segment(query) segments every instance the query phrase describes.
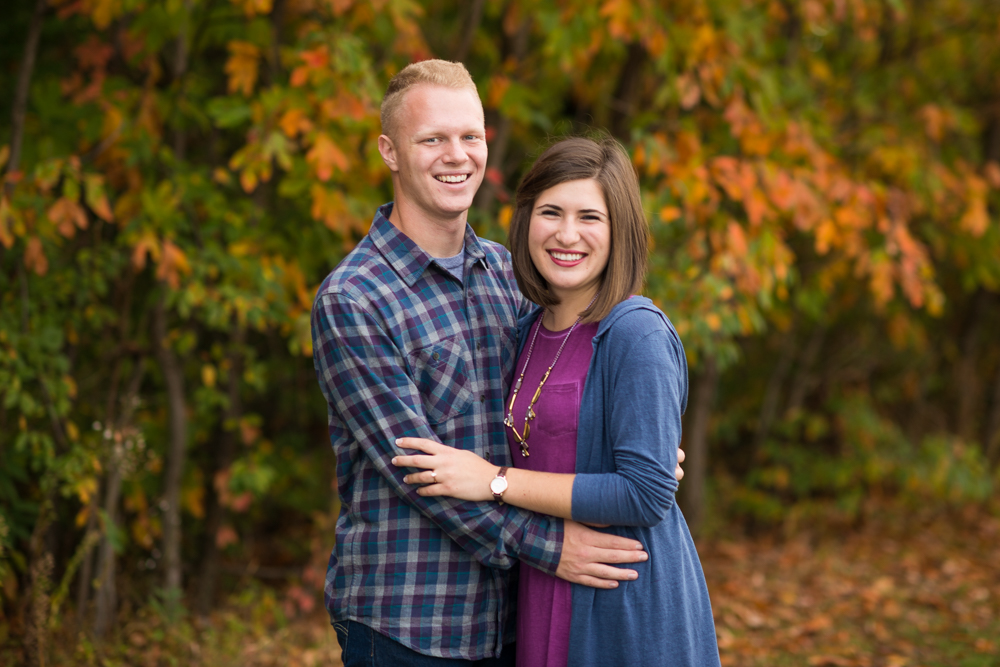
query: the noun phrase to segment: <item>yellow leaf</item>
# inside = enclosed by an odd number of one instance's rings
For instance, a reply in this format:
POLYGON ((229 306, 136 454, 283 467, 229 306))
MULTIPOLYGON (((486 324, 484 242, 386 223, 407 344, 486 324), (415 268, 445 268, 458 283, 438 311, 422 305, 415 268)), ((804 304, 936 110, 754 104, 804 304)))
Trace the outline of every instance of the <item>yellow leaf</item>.
POLYGON ((233 93, 238 91, 247 97, 252 94, 258 75, 260 55, 260 50, 255 44, 238 40, 231 40, 228 45, 230 56, 225 66, 225 71, 228 76, 228 92, 233 93))
POLYGON ((6 164, 9 158, 10 150, 9 145, 4 144, 6 145, 0 146, 0 169, 2 169, 6 164))
POLYGON ((66 426, 67 436, 70 441, 74 442, 78 441, 80 433, 78 428, 75 423, 71 422, 66 422, 66 426))
POLYGON ((14 242, 14 238, 11 232, 13 226, 14 220, 12 211, 6 196, 3 196, 0 200, 0 242, 5 248, 10 249, 14 242))
POLYGON ((502 207, 499 214, 499 225, 505 230, 509 230, 511 220, 513 211, 512 207, 509 204, 502 207))
POLYGON ((192 515, 196 518, 203 518, 205 514, 204 503, 204 487, 201 483, 194 486, 186 488, 182 493, 182 506, 192 515))
POLYGON ((706 315, 705 320, 708 326, 711 331, 716 332, 720 330, 722 324, 721 319, 718 314, 713 312, 706 315))
POLYGON ((206 364, 202 366, 201 373, 202 380, 204 385, 210 388, 214 388, 216 384, 217 376, 216 368, 210 364, 206 364))

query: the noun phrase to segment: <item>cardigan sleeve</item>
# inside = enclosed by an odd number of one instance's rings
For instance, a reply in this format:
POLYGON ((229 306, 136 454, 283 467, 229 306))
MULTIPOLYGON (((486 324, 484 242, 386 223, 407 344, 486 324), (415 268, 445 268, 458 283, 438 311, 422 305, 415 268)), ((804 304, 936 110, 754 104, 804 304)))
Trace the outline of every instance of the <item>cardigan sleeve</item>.
POLYGON ((624 334, 616 336, 609 359, 611 367, 604 385, 605 427, 599 431, 606 440, 602 445, 613 452, 614 472, 576 475, 572 496, 572 518, 580 522, 626 526, 654 526, 664 518, 675 503, 677 451, 681 437, 681 416, 686 405, 688 384, 686 358, 676 331, 657 315, 655 323, 648 310, 646 317, 630 318, 624 334))

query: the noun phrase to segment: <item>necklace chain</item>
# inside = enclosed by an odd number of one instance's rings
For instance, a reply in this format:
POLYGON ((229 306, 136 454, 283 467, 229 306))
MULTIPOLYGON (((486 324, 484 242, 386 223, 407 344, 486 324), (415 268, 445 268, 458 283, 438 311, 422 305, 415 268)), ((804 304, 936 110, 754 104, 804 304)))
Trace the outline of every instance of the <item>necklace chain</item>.
MULTIPOLYGON (((524 378, 542 322, 547 311, 543 311, 540 316, 530 343, 527 355, 520 374, 515 384, 508 407, 508 411, 503 423, 511 430, 520 447, 522 456, 526 457, 530 456, 527 441, 530 431, 530 421, 535 419, 536 415, 534 407, 540 396, 543 387, 560 356, 569 338, 582 319, 582 315, 578 317, 563 339, 552 362, 544 374, 532 398, 526 411, 523 432, 519 434, 514 426, 513 413, 513 407, 524 378)), ((599 290, 584 310, 585 311, 591 307, 599 295, 599 290)))

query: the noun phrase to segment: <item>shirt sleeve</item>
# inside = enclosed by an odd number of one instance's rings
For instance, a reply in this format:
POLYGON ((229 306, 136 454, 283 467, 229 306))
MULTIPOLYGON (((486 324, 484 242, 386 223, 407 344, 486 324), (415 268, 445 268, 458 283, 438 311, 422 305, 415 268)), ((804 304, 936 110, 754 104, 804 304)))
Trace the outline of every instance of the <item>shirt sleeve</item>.
POLYGON ((426 497, 418 495, 415 487, 402 481, 406 471, 390 464, 392 457, 406 453, 394 444, 399 437, 420 437, 438 440, 427 420, 418 388, 408 373, 402 351, 369 313, 346 294, 324 294, 317 298, 312 315, 314 361, 320 385, 328 404, 343 423, 347 437, 354 439, 388 486, 401 500, 414 507, 443 530, 450 538, 484 565, 504 569, 512 567, 518 559, 551 574, 555 574, 561 554, 563 522, 559 519, 492 502, 471 502, 445 497, 426 497))
MULTIPOLYGON (((634 337, 626 349, 612 356, 612 376, 609 395, 604 399, 609 426, 605 432, 612 450, 616 470, 610 473, 576 474, 572 495, 572 519, 582 522, 626 526, 653 526, 659 523, 673 506, 678 485, 675 475, 677 452, 681 437, 681 417, 687 400, 687 366, 682 346, 676 334, 657 317, 658 326, 634 337)), ((635 318, 641 321, 650 322, 649 318, 635 318)))

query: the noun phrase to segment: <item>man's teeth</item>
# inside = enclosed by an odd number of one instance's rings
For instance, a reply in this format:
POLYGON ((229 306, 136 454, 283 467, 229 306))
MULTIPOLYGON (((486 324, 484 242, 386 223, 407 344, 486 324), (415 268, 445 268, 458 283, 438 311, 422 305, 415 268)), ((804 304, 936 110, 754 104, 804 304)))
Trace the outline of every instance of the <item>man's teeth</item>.
POLYGON ((563 261, 575 261, 585 256, 583 254, 573 253, 567 253, 551 252, 551 255, 556 259, 563 261))
POLYGON ((468 176, 466 173, 461 175, 444 175, 436 176, 435 178, 440 181, 448 183, 459 183, 463 182, 467 180, 468 176))

